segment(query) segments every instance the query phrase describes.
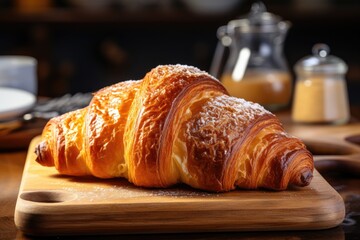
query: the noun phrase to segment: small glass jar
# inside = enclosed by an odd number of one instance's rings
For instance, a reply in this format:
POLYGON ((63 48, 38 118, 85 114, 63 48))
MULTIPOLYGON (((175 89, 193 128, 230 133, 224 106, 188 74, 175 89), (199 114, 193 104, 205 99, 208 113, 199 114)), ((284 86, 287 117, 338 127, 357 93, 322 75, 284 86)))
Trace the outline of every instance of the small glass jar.
POLYGON ((294 122, 309 123, 318 123, 341 124, 347 123, 350 117, 349 109, 348 96, 345 77, 348 67, 344 61, 334 56, 329 55, 330 49, 326 44, 315 44, 312 50, 313 55, 299 60, 295 65, 294 69, 297 76, 292 111, 292 118, 294 122))

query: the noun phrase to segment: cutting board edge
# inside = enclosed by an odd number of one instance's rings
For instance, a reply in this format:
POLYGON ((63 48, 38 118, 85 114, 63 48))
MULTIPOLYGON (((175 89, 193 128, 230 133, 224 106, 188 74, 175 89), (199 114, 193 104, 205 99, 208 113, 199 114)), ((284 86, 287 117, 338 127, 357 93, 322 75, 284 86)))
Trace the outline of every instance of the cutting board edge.
MULTIPOLYGON (((272 217, 271 213, 263 214, 258 214, 258 217, 254 216, 250 217, 233 218, 232 221, 224 222, 220 218, 218 224, 215 220, 207 223, 204 215, 191 220, 192 224, 187 221, 183 222, 188 216, 195 215, 199 215, 199 212, 162 212, 163 219, 156 218, 157 223, 147 224, 143 224, 155 219, 152 217, 142 217, 150 214, 145 212, 139 219, 126 219, 126 214, 121 216, 118 211, 113 211, 112 217, 108 212, 104 215, 95 217, 88 212, 71 215, 67 214, 62 215, 50 214, 45 210, 46 206, 37 207, 31 204, 26 206, 17 207, 15 214, 15 226, 24 233, 36 236, 69 235, 74 235, 92 234, 96 235, 111 234, 167 233, 217 232, 239 232, 262 231, 290 231, 313 230, 320 230, 329 229, 338 226, 344 220, 344 208, 339 207, 338 211, 330 213, 324 211, 322 216, 318 214, 313 219, 298 215, 297 219, 305 221, 294 224, 294 220, 287 222, 281 222, 281 219, 273 218, 273 222, 269 223, 266 219, 272 217), (107 224, 102 226, 97 223, 106 217, 107 224), (75 223, 82 220, 87 221, 86 225, 75 223), (169 215, 177 217, 171 221, 169 215), (199 220, 204 224, 195 224, 199 220), (317 220, 322 217, 322 221, 317 220), (58 225, 54 225, 57 221, 58 225)), ((235 210, 230 212, 233 215, 249 216, 253 211, 243 211, 235 210)), ((230 211, 220 213, 219 216, 227 215, 230 211)), ((218 215, 215 212, 211 214, 218 215)))

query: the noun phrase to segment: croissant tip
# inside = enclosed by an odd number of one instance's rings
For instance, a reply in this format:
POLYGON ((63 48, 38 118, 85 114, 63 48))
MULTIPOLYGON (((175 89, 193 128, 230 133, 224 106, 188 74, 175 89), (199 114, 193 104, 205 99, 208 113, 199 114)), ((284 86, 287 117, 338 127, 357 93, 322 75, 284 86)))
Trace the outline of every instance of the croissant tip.
POLYGON ((306 186, 309 185, 313 177, 312 171, 308 170, 306 171, 301 173, 300 179, 301 183, 302 186, 306 186))
POLYGON ((35 160, 40 164, 44 166, 54 166, 54 162, 53 162, 52 158, 49 158, 45 156, 48 150, 47 149, 47 145, 45 141, 40 142, 35 148, 35 153, 37 156, 35 160))

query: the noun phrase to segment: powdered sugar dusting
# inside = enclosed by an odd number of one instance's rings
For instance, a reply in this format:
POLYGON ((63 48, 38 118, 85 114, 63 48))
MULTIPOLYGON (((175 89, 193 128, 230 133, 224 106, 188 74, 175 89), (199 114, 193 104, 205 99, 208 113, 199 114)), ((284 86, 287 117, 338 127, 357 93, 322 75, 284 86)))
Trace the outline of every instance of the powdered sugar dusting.
POLYGON ((198 77, 206 75, 207 77, 212 78, 216 80, 215 78, 208 73, 199 69, 197 67, 180 64, 175 64, 177 65, 160 65, 155 68, 151 70, 150 74, 152 75, 152 78, 157 79, 169 78, 171 76, 175 76, 180 77, 179 82, 183 79, 193 78, 194 79, 198 77))
POLYGON ((252 121, 265 114, 271 114, 271 113, 258 104, 246 101, 243 99, 232 97, 226 95, 222 95, 213 98, 203 105, 201 109, 187 124, 187 141, 192 143, 194 147, 193 152, 202 153, 198 157, 205 161, 212 161, 224 159, 229 152, 236 140, 243 137, 246 129, 252 121))
POLYGON ((179 188, 155 189, 142 188, 134 186, 131 184, 116 184, 108 186, 102 186, 101 184, 90 186, 85 187, 87 188, 81 188, 81 182, 79 186, 74 185, 70 187, 64 187, 61 189, 70 193, 76 193, 76 197, 75 201, 82 202, 82 201, 95 202, 109 201, 118 199, 127 200, 136 199, 140 199, 146 197, 154 198, 158 197, 175 198, 192 198, 203 197, 210 198, 219 196, 219 194, 206 192, 188 188, 179 188))

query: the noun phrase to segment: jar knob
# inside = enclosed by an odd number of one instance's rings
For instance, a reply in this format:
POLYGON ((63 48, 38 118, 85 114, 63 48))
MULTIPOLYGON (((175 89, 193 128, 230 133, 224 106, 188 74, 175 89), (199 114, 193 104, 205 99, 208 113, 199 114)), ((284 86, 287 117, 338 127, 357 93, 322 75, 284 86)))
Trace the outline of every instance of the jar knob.
POLYGON ((261 13, 260 14, 265 12, 267 11, 266 7, 264 3, 260 1, 253 3, 251 7, 251 13, 253 14, 257 14, 261 13))
POLYGON ((321 57, 319 58, 324 58, 328 56, 330 52, 330 49, 328 45, 321 43, 317 43, 319 44, 315 44, 312 49, 312 53, 316 56, 321 57))

